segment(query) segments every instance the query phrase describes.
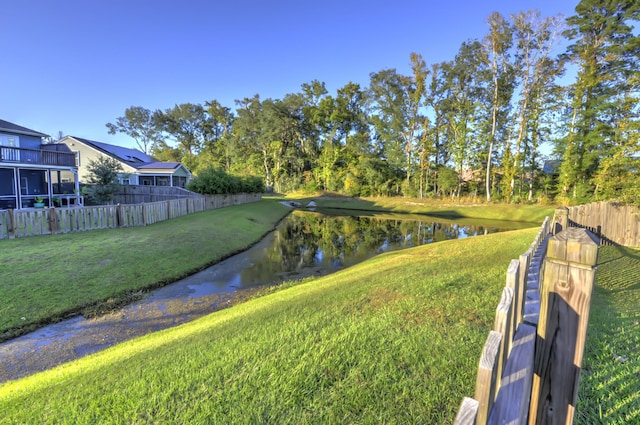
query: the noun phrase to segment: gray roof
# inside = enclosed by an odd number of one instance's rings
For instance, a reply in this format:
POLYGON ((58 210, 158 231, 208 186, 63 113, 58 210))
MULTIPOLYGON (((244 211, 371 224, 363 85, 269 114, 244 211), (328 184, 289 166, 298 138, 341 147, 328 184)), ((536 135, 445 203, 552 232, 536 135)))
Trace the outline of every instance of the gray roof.
POLYGON ((550 175, 557 174, 559 170, 560 166, 562 162, 561 160, 545 160, 543 166, 543 173, 550 175))
POLYGON ((147 163, 139 166, 136 168, 141 169, 174 169, 178 168, 181 164, 182 163, 176 162, 161 162, 157 161, 155 162, 147 163))
POLYGON ((43 133, 38 132, 1 119, 0 120, 0 131, 31 136, 38 137, 48 137, 48 135, 43 133))
POLYGON ((69 136, 106 154, 127 164, 135 168, 139 168, 139 165, 158 162, 157 160, 151 156, 143 152, 138 150, 90 140, 74 136, 69 136))

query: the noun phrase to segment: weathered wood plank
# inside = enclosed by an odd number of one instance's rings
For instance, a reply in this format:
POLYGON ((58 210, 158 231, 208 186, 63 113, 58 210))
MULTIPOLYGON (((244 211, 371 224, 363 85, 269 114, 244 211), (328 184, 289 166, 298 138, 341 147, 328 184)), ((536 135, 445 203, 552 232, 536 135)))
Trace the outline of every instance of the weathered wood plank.
POLYGON ((489 415, 488 424, 525 424, 527 420, 530 402, 531 389, 533 376, 536 335, 536 328, 526 324, 520 324, 514 336, 511 353, 504 369, 498 394, 494 405, 489 415))
POLYGON ((506 275, 506 282, 505 286, 513 290, 511 312, 511 320, 510 329, 514 333, 517 328, 518 323, 520 323, 520 319, 522 300, 524 289, 521 290, 520 283, 520 261, 513 259, 509 264, 506 275))
POLYGON ((513 314, 513 296, 514 292, 513 288, 505 287, 502 294, 501 299, 496 311, 494 326, 494 331, 499 332, 502 336, 497 362, 497 378, 496 376, 497 387, 500 387, 500 381, 503 369, 509 354, 512 339, 514 331, 512 318, 513 314))
POLYGON ((595 267, 599 242, 588 230, 574 228, 570 228, 550 239, 545 261, 540 293, 540 318, 537 333, 538 342, 536 346, 535 365, 529 417, 529 424, 558 423, 572 423, 586 335, 591 299, 595 277, 595 267))
POLYGON ((555 210, 555 223, 556 221, 555 227, 553 230, 553 234, 555 235, 568 228, 568 223, 570 212, 569 208, 564 207, 560 207, 555 210))
POLYGON ((454 422, 454 425, 472 425, 476 424, 476 418, 479 404, 476 400, 466 397, 463 400, 457 415, 454 422))
POLYGON ((36 213, 34 212, 28 211, 30 212, 27 212, 29 218, 29 222, 26 231, 27 231, 27 235, 31 236, 32 235, 37 235, 36 231, 36 213))
POLYGON ((7 221, 7 217, 8 215, 7 211, 0 211, 0 239, 3 239, 8 238, 8 234, 6 230, 7 221))
POLYGON ((16 221, 17 219, 15 215, 15 211, 11 209, 6 211, 7 215, 7 236, 10 240, 16 237, 16 227, 17 223, 16 221))
POLYGON ((518 279, 517 296, 519 301, 516 309, 515 316, 517 319, 517 323, 522 323, 524 316, 524 311, 526 299, 527 279, 529 272, 531 257, 530 253, 528 252, 519 256, 519 272, 518 279))
POLYGON ((494 402, 497 389, 496 387, 498 359, 502 337, 501 333, 494 331, 490 331, 484 346, 479 363, 474 399, 479 401, 476 424, 485 424, 494 402))

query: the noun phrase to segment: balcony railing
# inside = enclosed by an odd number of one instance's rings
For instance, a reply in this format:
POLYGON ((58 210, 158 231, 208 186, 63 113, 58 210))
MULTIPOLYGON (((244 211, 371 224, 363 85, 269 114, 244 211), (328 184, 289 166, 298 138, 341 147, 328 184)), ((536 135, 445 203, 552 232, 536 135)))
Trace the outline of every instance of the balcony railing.
POLYGON ((76 164, 75 154, 70 152, 61 152, 50 150, 45 150, 11 147, 2 146, 0 149, 0 163, 17 163, 32 164, 52 166, 75 166, 76 164))

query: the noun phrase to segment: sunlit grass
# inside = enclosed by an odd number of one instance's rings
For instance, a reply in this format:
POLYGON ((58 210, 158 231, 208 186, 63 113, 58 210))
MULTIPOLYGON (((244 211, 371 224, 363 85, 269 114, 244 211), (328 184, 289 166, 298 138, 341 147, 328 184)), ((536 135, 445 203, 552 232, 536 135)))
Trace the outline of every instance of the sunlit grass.
POLYGON ((465 198, 462 203, 455 200, 442 200, 406 198, 399 197, 351 198, 343 195, 319 194, 312 196, 302 193, 289 194, 289 199, 300 200, 305 204, 313 200, 319 207, 386 211, 424 214, 446 218, 456 218, 461 217, 531 222, 537 224, 542 222, 546 216, 553 216, 554 206, 514 204, 488 203, 484 202, 480 199, 478 203, 465 198))
POLYGON ((600 248, 596 282, 591 309, 584 360, 579 389, 577 410, 575 424, 640 424, 640 249, 607 246, 600 248))
POLYGON ((48 235, 0 241, 0 340, 98 304, 113 305, 131 300, 139 291, 169 283, 194 272, 252 244, 273 228, 290 209, 268 200, 195 214, 145 227, 122 228, 61 235, 48 235))
POLYGON ((384 254, 336 274, 296 284, 181 326, 133 340, 43 373, 0 386, 0 423, 223 423, 246 424, 260 423, 301 424, 383 423, 440 424, 452 423, 462 397, 473 393, 478 359, 504 284, 507 264, 527 249, 538 229, 530 229, 451 241, 384 254))

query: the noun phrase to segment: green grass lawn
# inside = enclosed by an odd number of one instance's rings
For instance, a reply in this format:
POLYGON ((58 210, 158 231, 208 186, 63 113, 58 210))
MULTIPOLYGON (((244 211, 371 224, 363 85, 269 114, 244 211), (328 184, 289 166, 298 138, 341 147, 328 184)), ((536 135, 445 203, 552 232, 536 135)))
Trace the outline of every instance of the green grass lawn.
POLYGON ((607 246, 600 248, 596 281, 592 302, 583 366, 579 389, 577 410, 575 424, 640 424, 640 249, 607 246))
POLYGON ((348 423, 451 424, 463 397, 473 394, 478 360, 502 290, 509 261, 525 251, 539 229, 535 228, 460 240, 449 241, 381 255, 333 275, 305 281, 212 314, 191 323, 133 340, 40 374, 0 385, 0 423, 219 423, 338 424, 348 423))
POLYGON ((109 308, 120 303, 131 301, 145 289, 161 286, 192 273, 256 242, 282 219, 289 209, 272 200, 263 201, 209 211, 155 224, 151 226, 100 230, 61 235, 45 235, 0 241, 0 341, 47 323, 97 306, 109 308))
POLYGON ((463 217, 499 220, 520 221, 541 224, 546 216, 552 217, 555 207, 550 206, 515 204, 485 203, 459 203, 440 200, 405 198, 398 197, 392 198, 352 198, 340 195, 326 195, 311 196, 300 193, 289 195, 289 199, 301 201, 305 205, 312 200, 320 207, 355 209, 404 213, 415 213, 446 218, 454 218, 463 217))
MULTIPOLYGON (((524 252, 539 229, 535 228, 441 243, 385 254, 331 276, 287 284, 266 295, 184 325, 115 346, 111 349, 24 379, 0 385, 0 423, 20 423, 452 423, 463 396, 473 395, 478 359, 500 297, 509 260, 524 252)), ((0 330, 5 336, 78 311, 99 301, 124 302, 143 289, 158 286, 197 270, 251 244, 275 225, 288 210, 272 200, 211 211, 145 227, 0 241, 0 310, 0 330)), ((575 422, 579 424, 617 424, 640 423, 640 359, 640 250, 605 246, 600 253, 575 422)), ((323 206, 411 212, 451 216, 475 216, 540 221, 553 210, 541 207, 416 205, 405 200, 353 200, 337 198, 314 198, 323 206)))

